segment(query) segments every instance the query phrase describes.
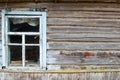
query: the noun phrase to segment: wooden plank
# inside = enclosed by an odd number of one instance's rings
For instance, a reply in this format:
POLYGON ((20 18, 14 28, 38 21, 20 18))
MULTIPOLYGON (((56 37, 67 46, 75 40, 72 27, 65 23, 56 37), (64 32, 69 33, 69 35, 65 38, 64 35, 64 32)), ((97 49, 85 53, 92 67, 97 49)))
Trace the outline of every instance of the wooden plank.
POLYGON ((82 25, 87 26, 112 26, 119 27, 120 23, 120 20, 118 19, 91 19, 87 18, 89 19, 79 18, 48 18, 48 25, 63 25, 65 26, 69 25, 67 26, 73 25, 77 25, 75 26, 79 25, 84 26, 82 25))
MULTIPOLYGON (((60 3, 56 4, 52 3, 39 3, 38 2, 37 7, 35 3, 26 3, 28 4, 22 3, 15 3, 17 4, 10 3, 12 4, 7 4, 7 7, 10 8, 31 8, 35 7, 38 8, 43 7, 41 8, 46 8, 51 11, 52 10, 83 10, 98 11, 120 11, 119 7, 120 9, 120 5, 115 3, 108 3, 110 4, 106 3, 76 3, 78 4, 74 3, 68 3, 70 4, 60 3)), ((4 8, 5 4, 1 4, 0 7, 3 8, 4 8)))
POLYGON ((12 72, 4 72, 4 71, 0 73, 0 77, 1 75, 0 79, 3 80, 89 80, 87 79, 96 80, 119 80, 120 78, 120 72, 118 71, 112 71, 114 72, 109 71, 105 71, 101 70, 100 72, 100 70, 96 72, 94 70, 90 72, 91 71, 86 72, 88 71, 72 70, 73 71, 67 70, 56 70, 58 71, 54 71, 42 72, 42 73, 38 71, 39 72, 14 72, 16 71, 12 72))
POLYGON ((46 41, 51 42, 120 42, 120 39, 116 39, 108 38, 82 38, 78 39, 49 39, 46 41))
MULTIPOLYGON (((58 0, 60 1, 54 0, 43 0, 42 2, 56 2, 54 3, 61 2, 66 2, 64 3, 71 2, 119 2, 116 0, 106 0, 108 1, 102 0, 58 0)), ((20 2, 27 2, 25 3, 30 2, 40 2, 42 1, 40 0, 35 1, 33 0, 16 0, 18 1, 14 0, 10 0, 12 1, 7 1, 9 3, 20 2)), ((0 1, 1 3, 5 3, 6 2, 5 0, 1 0, 3 1, 0 1)))
POLYGON ((103 33, 51 33, 53 34, 48 34, 48 39, 75 39, 88 38, 107 38, 105 39, 109 38, 107 39, 112 38, 118 38, 119 39, 120 38, 120 34, 119 33, 117 34, 107 33, 109 34, 105 33, 107 34, 103 33))
POLYGON ((83 50, 81 51, 90 50, 119 50, 120 48, 120 43, 115 43, 109 42, 105 43, 107 42, 48 42, 47 46, 48 44, 47 49, 54 50, 83 50))
POLYGON ((81 1, 86 2, 117 2, 117 0, 106 0, 108 1, 102 0, 76 0, 78 1, 74 0, 61 0, 57 2, 83 2, 81 1))
POLYGON ((56 33, 72 33, 76 32, 77 33, 82 33, 80 32, 84 33, 82 32, 87 33, 85 32, 92 33, 114 33, 112 34, 116 33, 120 33, 120 28, 118 27, 97 27, 83 26, 48 26, 47 31, 49 33, 53 33, 51 32, 56 33))
POLYGON ((111 65, 109 64, 114 65, 120 65, 120 59, 117 58, 116 60, 116 57, 103 58, 96 58, 92 57, 86 58, 72 57, 66 57, 62 56, 60 57, 53 58, 49 58, 48 57, 47 64, 57 65, 55 64, 60 65, 111 65), (112 58, 112 60, 110 59, 112 58))
POLYGON ((119 9, 119 5, 117 3, 116 5, 114 4, 110 5, 112 4, 102 4, 104 3, 100 4, 92 3, 91 4, 87 3, 83 3, 73 4, 66 4, 62 3, 64 4, 55 4, 48 7, 49 6, 45 6, 50 10, 54 10, 54 11, 58 10, 62 11, 67 10, 79 10, 83 11, 81 10, 86 11, 84 10, 89 11, 120 11, 119 9), (56 5, 57 5, 57 6, 56 7, 56 5), (114 5, 115 5, 115 6, 114 7, 114 5), (59 8, 59 6, 60 6, 60 7, 59 8))
POLYGON ((96 71, 99 70, 103 71, 101 70, 110 70, 108 71, 114 70, 118 70, 120 67, 119 65, 48 65, 47 68, 48 66, 48 70, 81 70, 79 71, 86 70, 90 71, 89 70, 91 71, 94 70, 96 71))
POLYGON ((88 51, 89 52, 81 51, 48 51, 47 56, 47 64, 52 64, 57 65, 55 64, 61 65, 65 65, 63 64, 69 65, 67 64, 71 65, 70 64, 74 65, 78 65, 78 64, 80 65, 87 64, 85 65, 89 64, 87 65, 93 64, 91 65, 98 64, 96 65, 100 64, 98 65, 109 64, 115 64, 113 65, 118 64, 120 64, 120 60, 119 55, 120 57, 120 52, 113 52, 111 51, 107 52, 109 51, 105 52, 107 51, 99 52, 100 51, 96 52, 88 51))
POLYGON ((57 10, 59 11, 49 11, 48 13, 48 17, 59 17, 66 18, 70 17, 83 18, 101 18, 114 19, 119 19, 120 17, 120 13, 118 12, 102 12, 92 11, 94 12, 90 11, 61 11, 57 10))

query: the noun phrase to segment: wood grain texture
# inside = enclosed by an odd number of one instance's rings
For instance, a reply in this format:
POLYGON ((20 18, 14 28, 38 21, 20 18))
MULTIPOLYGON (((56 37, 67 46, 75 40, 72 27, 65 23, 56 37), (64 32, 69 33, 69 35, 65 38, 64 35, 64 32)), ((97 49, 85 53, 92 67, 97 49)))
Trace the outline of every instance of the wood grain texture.
POLYGON ((68 17, 70 18, 48 18, 48 25, 64 25, 65 26, 74 25, 78 26, 76 25, 80 25, 83 26, 81 25, 88 26, 109 26, 107 27, 111 26, 114 26, 119 27, 120 23, 120 20, 118 19, 91 19, 87 18, 89 19, 86 19, 82 18, 84 19, 80 18, 72 18, 68 17))
POLYGON ((86 73, 88 72, 84 73, 68 73, 70 72, 66 73, 58 73, 56 72, 52 73, 48 72, 50 73, 44 73, 30 72, 1 72, 0 75, 1 76, 0 79, 3 80, 89 80, 87 79, 94 80, 119 80, 120 78, 120 72, 102 72, 104 73, 99 72, 99 73, 94 72, 88 73, 90 72, 86 73))
POLYGON ((48 38, 55 39, 73 39, 86 38, 120 38, 119 32, 118 34, 107 33, 109 34, 105 33, 107 34, 103 33, 95 33, 97 34, 93 33, 66 33, 62 32, 64 33, 58 33, 48 34, 48 38))
POLYGON ((79 42, 77 43, 82 42, 114 42, 119 43, 120 41, 120 36, 118 32, 118 34, 110 33, 99 33, 95 32, 89 33, 83 33, 85 32, 81 33, 77 32, 79 33, 73 33, 69 32, 71 33, 67 32, 69 33, 61 32, 60 33, 56 33, 48 34, 47 37, 48 41, 53 42, 79 42))
MULTIPOLYGON (((10 8, 15 8, 13 9, 18 8, 34 8, 32 7, 41 8, 47 8, 50 12, 51 10, 54 11, 59 11, 57 10, 62 11, 66 11, 64 10, 69 11, 69 10, 72 11, 77 10, 86 11, 84 10, 89 11, 116 11, 116 12, 120 11, 120 9, 119 11, 120 5, 115 3, 76 3, 78 4, 74 3, 68 3, 70 4, 61 3, 57 4, 53 3, 39 3, 38 2, 37 7, 35 3, 26 3, 28 4, 22 3, 14 3, 16 4, 11 3, 9 4, 7 4, 7 7, 10 8)), ((2 4, 1 2, 0 7, 3 8, 5 7, 5 4, 2 4)))
POLYGON ((79 11, 81 10, 77 11, 69 11, 71 10, 67 11, 68 10, 64 11, 58 11, 60 10, 56 11, 49 11, 48 14, 49 16, 48 17, 54 18, 55 17, 68 18, 68 17, 81 18, 95 18, 99 19, 97 18, 110 19, 119 19, 120 17, 120 13, 116 12, 104 12, 100 11, 102 12, 92 11, 79 11))
POLYGON ((60 65, 91 65, 89 64, 93 65, 97 65, 95 64, 100 65, 108 65, 112 64, 110 65, 115 64, 113 65, 117 64, 116 65, 120 64, 120 58, 119 60, 120 52, 116 52, 108 51, 110 52, 102 51, 104 52, 97 51, 99 52, 87 51, 64 51, 60 50, 62 51, 48 51, 47 56, 47 64, 49 65, 53 64, 51 65, 57 65, 55 64, 60 65))
POLYGON ((79 33, 88 33, 86 32, 91 33, 114 33, 112 34, 116 33, 120 33, 120 27, 104 27, 106 26, 102 27, 98 27, 84 26, 72 26, 68 25, 70 26, 48 26, 47 31, 49 33, 53 33, 51 32, 56 33, 76 33, 74 32, 79 33))
POLYGON ((57 50, 119 50, 120 48, 120 43, 106 42, 95 42, 97 43, 91 42, 48 42, 47 50, 48 49, 52 50, 50 49, 57 50))
POLYGON ((100 70, 110 70, 108 71, 112 70, 116 70, 120 68, 120 66, 118 65, 73 65, 69 64, 71 65, 48 65, 47 69, 48 67, 48 70, 82 70, 80 71, 85 70, 97 70, 95 71, 100 70))
MULTIPOLYGON (((18 1, 14 0, 10 0, 12 1, 7 1, 8 3, 17 2, 25 2, 23 3, 28 2, 53 2, 58 3, 63 2, 67 3, 68 1, 68 3, 72 2, 76 2, 74 3, 79 2, 120 2, 117 0, 106 0, 108 1, 104 0, 58 0, 60 1, 56 0, 42 0, 44 1, 38 0, 37 1, 31 0, 16 0, 18 1)), ((7 0, 1 0, 0 2, 3 3, 7 2, 5 1, 7 0)))

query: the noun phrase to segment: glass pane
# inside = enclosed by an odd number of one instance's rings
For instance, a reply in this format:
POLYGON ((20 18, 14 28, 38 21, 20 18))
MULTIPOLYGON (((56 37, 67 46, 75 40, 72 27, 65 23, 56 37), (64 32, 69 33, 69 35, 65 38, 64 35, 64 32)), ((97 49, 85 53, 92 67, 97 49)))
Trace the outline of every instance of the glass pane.
POLYGON ((39 32, 39 18, 25 18, 21 17, 23 18, 9 18, 8 22, 9 20, 8 24, 9 23, 8 31, 13 32, 39 32))
POLYGON ((9 35, 8 38, 9 41, 7 42, 12 43, 22 43, 22 36, 18 35, 9 35))
POLYGON ((37 46, 26 46, 25 50, 26 49, 25 51, 26 55, 26 59, 25 64, 26 62, 26 66, 31 67, 38 67, 40 62, 39 61, 39 47, 37 46))
POLYGON ((39 35, 34 35, 30 36, 32 35, 27 36, 29 35, 25 36, 25 43, 29 43, 27 44, 31 43, 34 44, 32 43, 36 44, 39 44, 39 35))
POLYGON ((8 60, 9 58, 8 62, 10 66, 22 66, 22 47, 20 46, 9 46, 8 49, 8 54, 9 52, 8 58, 9 56, 8 60))

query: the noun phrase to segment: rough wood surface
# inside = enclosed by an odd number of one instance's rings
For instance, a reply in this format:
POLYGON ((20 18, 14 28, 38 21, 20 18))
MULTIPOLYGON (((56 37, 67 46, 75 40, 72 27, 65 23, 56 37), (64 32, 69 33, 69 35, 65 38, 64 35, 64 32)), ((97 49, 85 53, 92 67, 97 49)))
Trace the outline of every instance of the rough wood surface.
POLYGON ((62 32, 64 33, 58 33, 48 34, 48 38, 51 39, 73 39, 86 38, 107 38, 105 39, 110 38, 120 38, 120 34, 118 33, 119 34, 108 33, 110 34, 105 33, 107 34, 103 33, 83 33, 85 32, 81 33, 66 33, 62 32))
POLYGON ((97 51, 99 52, 95 51, 97 52, 89 51, 61 51, 63 50, 59 51, 59 50, 57 51, 48 51, 47 56, 48 57, 47 60, 47 64, 52 65, 50 64, 57 65, 55 64, 62 65, 83 65, 88 64, 86 65, 90 64, 94 64, 95 66, 95 64, 99 65, 100 64, 105 64, 103 65, 108 64, 106 65, 111 64, 115 64, 113 65, 118 64, 120 64, 120 58, 119 60, 120 52, 110 52, 112 51, 108 52, 104 51, 103 52, 97 51))
POLYGON ((120 67, 120 65, 83 65, 85 64, 77 65, 72 65, 74 64, 66 65, 53 65, 51 64, 47 66, 48 70, 64 70, 62 71, 67 70, 72 70, 85 71, 89 71, 87 72, 92 71, 97 71, 95 72, 99 71, 103 71, 101 70, 108 71, 112 71, 116 70, 119 71, 120 67))
POLYGON ((84 19, 80 18, 72 18, 68 17, 70 18, 48 18, 48 25, 62 25, 66 26, 73 25, 86 26, 107 26, 105 27, 109 26, 107 27, 112 26, 119 27, 120 24, 120 20, 118 19, 119 20, 115 19, 91 19, 87 18, 89 19, 86 19, 82 18, 84 19))
POLYGON ((99 27, 95 26, 97 27, 92 26, 94 27, 88 26, 72 26, 68 25, 70 26, 48 26, 47 31, 49 33, 88 33, 86 32, 91 33, 114 33, 112 34, 116 33, 120 33, 120 27, 114 27, 108 26, 109 27, 102 26, 104 27, 97 26, 99 27))
POLYGON ((68 1, 68 3, 72 2, 76 2, 74 3, 79 2, 119 2, 119 0, 41 0, 43 1, 39 0, 36 1, 32 0, 16 0, 18 1, 14 0, 7 1, 5 0, 1 0, 0 2, 2 3, 5 2, 3 3, 8 2, 8 3, 17 2, 25 2, 23 3, 28 2, 51 2, 58 3, 63 2, 67 3, 68 1))
MULTIPOLYGON (((16 4, 12 3, 7 4, 7 7, 10 8, 15 8, 13 9, 18 8, 34 8, 32 7, 41 8, 47 8, 50 12, 51 10, 54 11, 62 11, 60 10, 64 11, 67 10, 65 11, 70 11, 68 10, 72 11, 76 10, 81 11, 86 11, 84 10, 89 11, 106 11, 104 12, 109 11, 114 11, 112 12, 116 11, 116 12, 120 11, 120 5, 115 3, 76 3, 78 4, 74 3, 68 3, 70 4, 61 3, 57 4, 53 3, 38 3, 37 5, 34 3, 26 3, 28 4, 22 3, 14 3, 16 4)), ((0 3, 0 5, 1 9, 5 7, 6 4, 0 3)))
POLYGON ((97 18, 110 19, 119 19, 120 17, 120 13, 116 12, 104 12, 100 11, 102 12, 90 11, 79 11, 81 10, 77 11, 71 11, 67 10, 69 11, 65 10, 67 11, 49 11, 48 14, 50 16, 47 16, 52 18, 53 16, 53 18, 56 17, 68 18, 69 17, 82 18, 96 18, 99 19, 97 18))
POLYGON ((106 42, 95 42, 97 43, 93 42, 49 42, 48 45, 47 49, 48 49, 52 50, 50 49, 57 50, 85 50, 83 51, 88 50, 119 50, 120 48, 120 43, 106 42))
POLYGON ((33 72, 34 73, 30 72, 22 72, 24 73, 20 72, 19 73, 15 72, 1 72, 0 75, 0 80, 120 80, 120 75, 119 77, 120 73, 120 72, 109 72, 105 73, 107 72, 103 73, 105 72, 101 73, 93 73, 95 72, 87 73, 39 73, 35 72, 37 73, 33 72))

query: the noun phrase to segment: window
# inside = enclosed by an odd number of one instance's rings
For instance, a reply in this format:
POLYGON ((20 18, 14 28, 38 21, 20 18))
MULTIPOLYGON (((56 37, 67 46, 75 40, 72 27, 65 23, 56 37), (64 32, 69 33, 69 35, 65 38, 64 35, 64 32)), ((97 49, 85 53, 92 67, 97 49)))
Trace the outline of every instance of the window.
POLYGON ((7 11, 3 10, 2 13, 2 42, 3 50, 3 66, 6 67, 10 68, 11 67, 17 67, 26 68, 30 67, 44 69, 46 68, 46 12, 30 11, 23 12, 21 11, 7 11))

